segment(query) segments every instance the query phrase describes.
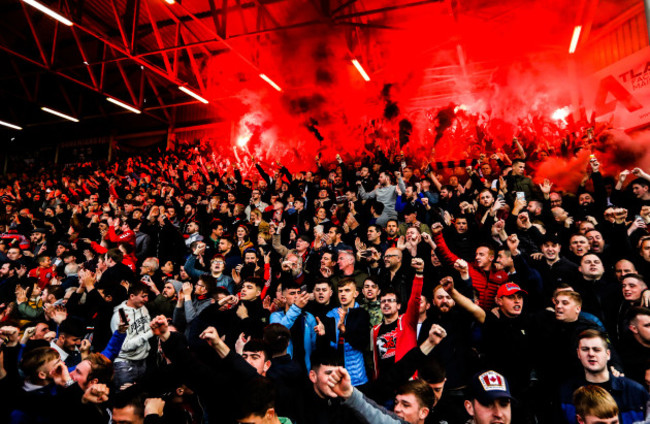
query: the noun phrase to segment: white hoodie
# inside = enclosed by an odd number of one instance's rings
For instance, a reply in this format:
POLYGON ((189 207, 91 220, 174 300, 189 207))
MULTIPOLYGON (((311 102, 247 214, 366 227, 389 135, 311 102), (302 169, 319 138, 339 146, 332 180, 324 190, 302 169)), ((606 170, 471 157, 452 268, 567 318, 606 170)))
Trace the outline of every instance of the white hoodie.
POLYGON ((118 357, 116 358, 116 362, 128 360, 132 361, 146 359, 150 349, 149 338, 154 336, 149 324, 151 320, 149 313, 145 306, 136 309, 128 306, 126 300, 114 308, 114 313, 111 320, 111 331, 114 332, 118 329, 120 322, 119 308, 123 308, 129 323, 127 334, 118 357))

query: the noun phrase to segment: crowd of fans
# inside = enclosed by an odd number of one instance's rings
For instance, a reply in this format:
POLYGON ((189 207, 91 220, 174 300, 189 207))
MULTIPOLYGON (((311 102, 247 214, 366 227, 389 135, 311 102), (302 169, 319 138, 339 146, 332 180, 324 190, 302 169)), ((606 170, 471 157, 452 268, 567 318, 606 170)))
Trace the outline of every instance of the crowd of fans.
MULTIPOLYGON (((378 150, 355 163, 315 161, 310 170, 291 173, 283 166, 254 163, 253 173, 225 168, 207 153, 191 147, 151 158, 132 158, 104 166, 84 164, 14 176, 0 191, 0 310, 2 345, 0 356, 0 423, 154 423, 357 423, 632 423, 645 421, 650 381, 650 292, 644 278, 650 274, 650 175, 637 167, 604 177, 597 156, 591 155, 583 183, 576 192, 555 191, 551 180, 535 185, 528 174, 544 158, 536 144, 515 142, 509 154, 478 144, 471 146, 471 159, 462 163, 417 166, 395 151, 391 156, 378 150)), ((571 142, 590 150, 591 132, 571 142)))

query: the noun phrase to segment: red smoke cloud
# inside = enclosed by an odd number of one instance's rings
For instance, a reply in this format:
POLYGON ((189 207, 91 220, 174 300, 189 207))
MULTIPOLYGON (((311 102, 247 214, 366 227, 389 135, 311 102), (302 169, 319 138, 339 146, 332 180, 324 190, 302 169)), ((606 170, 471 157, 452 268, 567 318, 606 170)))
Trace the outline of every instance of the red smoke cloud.
MULTIPOLYGON (((453 16, 446 1, 355 18, 322 20, 322 24, 233 41, 235 48, 284 89, 278 92, 261 80, 255 71, 232 53, 220 54, 210 59, 204 68, 208 78, 208 96, 224 104, 223 117, 234 122, 235 133, 230 141, 220 146, 220 154, 229 156, 236 151, 240 160, 251 154, 268 163, 280 161, 292 170, 310 168, 316 154, 321 153, 324 161, 332 161, 338 151, 344 158, 358 157, 378 145, 385 149, 399 145, 415 164, 428 158, 433 147, 438 160, 462 159, 469 146, 480 136, 472 119, 464 118, 464 114, 479 114, 479 123, 488 122, 489 135, 497 146, 509 143, 513 135, 527 130, 521 126, 544 117, 547 121, 556 109, 571 105, 571 95, 581 76, 593 70, 578 68, 575 75, 570 74, 567 51, 579 3, 560 0, 490 2, 468 0, 453 16), (370 76, 371 82, 365 82, 350 62, 357 57, 370 76), (461 104, 460 119, 453 119, 453 108, 461 104)), ((305 3, 297 2, 282 10, 272 10, 277 21, 285 25, 323 17, 305 3)), ((565 173, 555 174, 557 168, 579 170, 587 161, 580 156, 563 163, 541 165, 538 173, 559 179, 565 173)), ((620 156, 607 153, 602 156, 608 169, 621 168, 620 156)), ((634 143, 622 140, 619 153, 634 151, 634 143)), ((394 5, 371 1, 364 5, 367 9, 394 5)), ((356 9, 346 8, 337 15, 352 13, 356 9)), ((542 124, 530 132, 542 131, 542 124)))

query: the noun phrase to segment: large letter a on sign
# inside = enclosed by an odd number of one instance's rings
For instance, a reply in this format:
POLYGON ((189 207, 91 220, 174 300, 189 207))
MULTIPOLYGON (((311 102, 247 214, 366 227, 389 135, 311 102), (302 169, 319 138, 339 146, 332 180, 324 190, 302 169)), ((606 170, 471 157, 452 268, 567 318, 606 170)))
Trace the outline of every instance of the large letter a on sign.
POLYGON ((615 110, 617 102, 621 102, 629 112, 633 112, 642 108, 643 107, 637 99, 633 97, 631 93, 626 90, 613 76, 609 75, 601 80, 595 100, 595 105, 596 117, 612 112, 615 110), (606 103, 607 96, 610 92, 616 99, 606 103))

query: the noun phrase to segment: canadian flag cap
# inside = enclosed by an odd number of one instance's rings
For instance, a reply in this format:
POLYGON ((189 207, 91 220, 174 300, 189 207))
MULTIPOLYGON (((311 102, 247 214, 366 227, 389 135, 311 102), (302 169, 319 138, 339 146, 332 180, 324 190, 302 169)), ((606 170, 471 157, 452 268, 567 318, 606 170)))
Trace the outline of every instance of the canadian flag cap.
POLYGON ((470 390, 471 399, 476 399, 482 404, 487 405, 496 399, 505 398, 513 399, 512 395, 510 394, 509 385, 506 378, 501 374, 493 370, 488 370, 475 375, 471 381, 470 390))

